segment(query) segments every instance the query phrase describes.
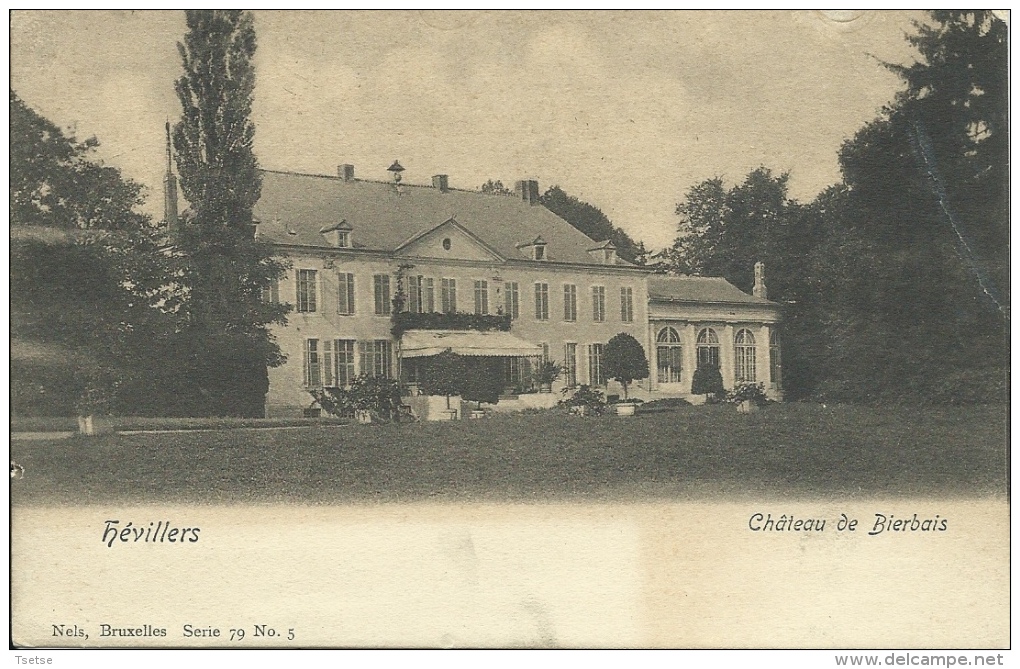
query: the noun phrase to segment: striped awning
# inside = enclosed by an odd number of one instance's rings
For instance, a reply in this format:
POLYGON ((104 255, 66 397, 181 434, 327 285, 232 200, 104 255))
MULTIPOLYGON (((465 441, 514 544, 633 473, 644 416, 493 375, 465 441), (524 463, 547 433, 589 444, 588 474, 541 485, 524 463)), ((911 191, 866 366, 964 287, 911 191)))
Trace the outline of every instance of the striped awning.
POLYGON ((530 343, 515 336, 508 332, 496 331, 411 330, 403 333, 400 344, 400 353, 402 357, 421 357, 437 355, 448 350, 461 355, 470 356, 522 357, 535 357, 543 355, 541 346, 530 343))

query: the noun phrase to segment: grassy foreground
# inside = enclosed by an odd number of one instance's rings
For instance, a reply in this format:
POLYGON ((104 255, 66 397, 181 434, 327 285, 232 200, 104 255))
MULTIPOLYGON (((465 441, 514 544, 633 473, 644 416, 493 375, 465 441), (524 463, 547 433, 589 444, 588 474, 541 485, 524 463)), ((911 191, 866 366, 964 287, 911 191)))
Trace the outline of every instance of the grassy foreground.
POLYGON ((920 409, 775 404, 754 415, 738 415, 732 406, 686 407, 673 412, 634 417, 580 418, 558 413, 495 416, 477 421, 373 426, 323 426, 281 430, 240 430, 194 433, 115 435, 47 441, 14 441, 10 456, 25 468, 24 478, 11 481, 12 504, 206 503, 341 502, 345 501, 611 499, 639 497, 696 498, 718 495, 945 495, 1002 494, 1006 491, 1006 407, 920 409))

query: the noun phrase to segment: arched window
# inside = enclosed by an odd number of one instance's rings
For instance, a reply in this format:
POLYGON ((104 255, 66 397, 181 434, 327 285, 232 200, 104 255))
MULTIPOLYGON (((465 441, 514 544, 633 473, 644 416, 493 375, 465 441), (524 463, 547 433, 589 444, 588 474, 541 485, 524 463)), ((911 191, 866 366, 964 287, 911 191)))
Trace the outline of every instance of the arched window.
POLYGON ((756 368, 755 339, 752 333, 746 329, 741 329, 736 333, 734 341, 735 357, 735 381, 740 382, 756 382, 756 368))
POLYGON ((773 328, 770 333, 770 374, 771 386, 776 389, 782 388, 782 373, 781 350, 779 331, 773 328))
POLYGON ((657 345, 656 352, 658 375, 657 376, 659 384, 676 383, 681 382, 682 364, 682 350, 680 337, 675 329, 671 327, 666 327, 659 332, 656 338, 657 345))
POLYGON ((709 366, 720 367, 720 355, 719 340, 714 330, 710 328, 705 328, 699 332, 697 339, 697 363, 699 368, 709 366))

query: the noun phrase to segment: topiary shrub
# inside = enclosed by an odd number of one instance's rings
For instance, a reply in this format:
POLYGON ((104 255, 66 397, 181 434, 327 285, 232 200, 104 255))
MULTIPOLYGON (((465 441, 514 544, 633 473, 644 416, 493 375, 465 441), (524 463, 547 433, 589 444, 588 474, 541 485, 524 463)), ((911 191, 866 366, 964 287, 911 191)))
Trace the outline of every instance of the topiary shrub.
POLYGON ((697 368, 694 373, 692 381, 692 394, 706 395, 706 401, 710 396, 714 397, 725 393, 721 372, 718 366, 712 365, 704 365, 697 368))
POLYGON ((477 403, 480 411, 482 402, 496 404, 503 389, 502 359, 483 357, 471 359, 465 363, 466 373, 461 390, 461 395, 464 400, 477 403))
POLYGON ((605 347, 604 356, 604 367, 607 377, 616 380, 621 383, 624 393, 624 400, 628 399, 628 385, 634 381, 647 378, 649 374, 649 363, 642 346, 634 337, 626 333, 619 333, 611 339, 605 347))
POLYGON ((450 351, 446 351, 437 355, 424 358, 420 369, 419 383, 422 390, 428 395, 445 396, 447 409, 450 409, 450 396, 462 395, 467 374, 467 366, 463 357, 450 351))

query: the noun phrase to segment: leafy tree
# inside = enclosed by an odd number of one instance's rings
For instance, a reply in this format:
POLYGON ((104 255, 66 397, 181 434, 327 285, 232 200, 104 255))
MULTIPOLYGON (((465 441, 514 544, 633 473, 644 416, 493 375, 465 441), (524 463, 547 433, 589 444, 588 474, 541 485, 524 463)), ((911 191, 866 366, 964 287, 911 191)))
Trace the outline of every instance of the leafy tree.
POLYGON ((703 395, 719 395, 725 392, 721 372, 717 366, 713 365, 701 365, 695 371, 692 380, 692 393, 703 395))
POLYGON ((610 240, 616 247, 618 256, 633 263, 641 251, 635 241, 623 230, 613 225, 609 218, 598 208, 575 197, 568 194, 557 186, 552 186, 540 198, 541 204, 558 216, 562 218, 596 242, 610 240))
POLYGON ((987 12, 935 11, 909 40, 918 48, 922 59, 909 67, 888 66, 902 76, 907 86, 886 109, 845 143, 838 154, 844 182, 820 194, 805 211, 823 233, 812 240, 814 248, 805 264, 797 305, 787 313, 784 344, 797 337, 800 388, 826 398, 871 401, 894 399, 916 402, 972 402, 1004 399, 1008 301, 1006 289, 1007 247, 1005 86, 1006 66, 1005 26, 987 12))
POLYGON ((514 194, 512 190, 504 186, 503 182, 500 180, 495 180, 489 179, 481 186, 480 191, 487 194, 493 194, 507 196, 513 196, 514 194))
POLYGON ((636 380, 647 378, 649 374, 649 363, 642 346, 632 335, 625 333, 619 333, 609 340, 604 351, 604 363, 606 375, 610 378, 620 382, 624 391, 624 399, 629 398, 628 391, 629 384, 636 380))
POLYGON ((180 282, 186 287, 188 324, 184 353, 191 362, 190 370, 209 413, 259 415, 268 386, 267 367, 282 364, 283 358, 267 327, 284 321, 286 308, 261 301, 262 290, 286 268, 274 255, 270 246, 252 235, 252 210, 260 196, 261 179, 253 150, 254 126, 250 117, 255 81, 254 58, 256 39, 251 14, 236 10, 193 10, 186 13, 188 32, 178 47, 185 73, 175 82, 183 119, 174 126, 173 137, 181 188, 192 209, 175 231, 174 242, 180 257, 180 282))
POLYGON ((903 79, 908 87, 898 96, 893 113, 905 117, 913 149, 918 158, 930 189, 936 191, 945 215, 943 225, 951 224, 963 252, 969 256, 973 271, 981 268, 983 288, 1001 303, 1008 300, 1008 129, 1008 25, 988 10, 939 10, 929 12, 930 23, 915 23, 917 34, 907 37, 923 57, 911 66, 886 65, 903 79))
POLYGON ((502 358, 477 357, 466 362, 466 375, 463 381, 462 394, 464 400, 477 402, 479 410, 482 402, 496 404, 503 389, 503 381, 502 358))
POLYGON ((464 382, 467 372, 467 366, 463 357, 450 351, 446 351, 437 355, 428 357, 423 359, 421 370, 421 387, 424 392, 430 395, 445 396, 447 408, 450 408, 450 397, 462 394, 464 387, 464 382))
POLYGON ((788 197, 789 173, 775 175, 768 168, 760 167, 747 175, 743 182, 727 190, 720 178, 709 179, 690 188, 675 210, 680 218, 677 237, 668 254, 672 272, 696 275, 722 276, 743 290, 750 291, 753 286, 753 266, 758 261, 764 262, 770 278, 770 295, 783 300, 796 299, 791 290, 798 284, 801 268, 819 236, 819 222, 806 214, 802 206, 788 197))
POLYGON ((94 137, 80 142, 28 107, 12 89, 10 95, 10 170, 9 177, 11 225, 38 225, 69 229, 142 230, 148 226, 149 218, 135 210, 142 202, 140 185, 121 176, 119 170, 102 164, 95 159, 94 152, 100 143, 94 137))
POLYGON ((158 250, 160 238, 147 217, 134 208, 141 203, 141 187, 94 158, 95 138, 80 142, 34 111, 10 91, 11 156, 10 165, 11 249, 10 253, 12 362, 12 388, 15 412, 70 414, 77 408, 131 411, 136 406, 130 393, 117 394, 118 387, 141 375, 140 361, 158 334, 172 327, 171 319, 156 304, 166 307, 173 302, 165 287, 166 264, 158 250))

